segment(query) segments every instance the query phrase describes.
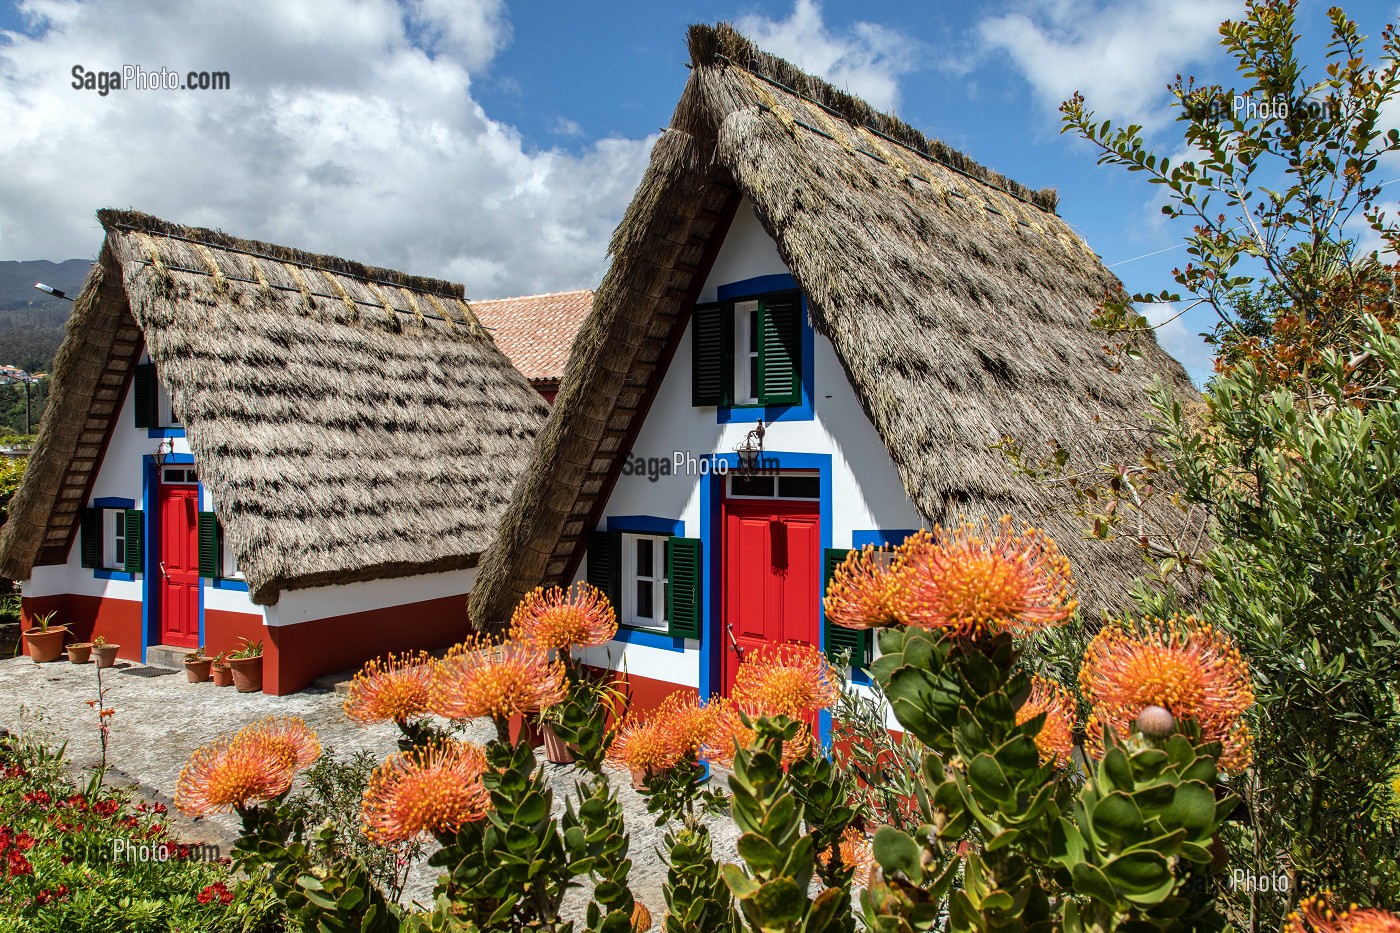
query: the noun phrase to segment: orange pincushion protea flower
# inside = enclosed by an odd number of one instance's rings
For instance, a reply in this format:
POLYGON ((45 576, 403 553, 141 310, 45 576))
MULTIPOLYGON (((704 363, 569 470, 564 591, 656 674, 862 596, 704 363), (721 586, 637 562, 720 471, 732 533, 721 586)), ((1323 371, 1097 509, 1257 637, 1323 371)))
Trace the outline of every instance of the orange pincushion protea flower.
POLYGON ((225 736, 198 749, 179 775, 175 796, 177 808, 187 815, 202 816, 277 797, 290 787, 295 770, 286 763, 286 757, 273 743, 258 741, 233 742, 225 736))
POLYGON ((1081 689, 1094 710, 1088 732, 1090 749, 1101 754, 1103 723, 1126 736, 1133 720, 1148 706, 1161 706, 1178 718, 1192 719, 1198 724, 1205 740, 1223 743, 1221 768, 1238 773, 1250 761, 1250 735, 1239 719, 1254 701, 1248 668, 1230 637, 1189 616, 1103 628, 1088 646, 1080 674, 1081 689))
POLYGON ((1400 933, 1400 918, 1388 911, 1373 908, 1360 909, 1353 903, 1348 909, 1336 911, 1327 904, 1327 894, 1306 898, 1300 902, 1296 911, 1289 916, 1290 930, 1294 933, 1400 933))
POLYGON ((983 523, 964 522, 951 531, 939 527, 929 536, 925 531, 906 540, 897 559, 908 575, 904 612, 907 623, 964 637, 1003 631, 1026 633, 1065 622, 1077 608, 1069 562, 1060 554, 1054 541, 1038 529, 1028 528, 1017 534, 1008 515, 1001 518, 998 530, 983 523))
POLYGON ((510 634, 512 639, 532 643, 542 648, 566 652, 578 647, 593 647, 607 644, 617 633, 617 621, 614 609, 602 591, 588 583, 578 582, 566 590, 556 586, 548 588, 539 587, 527 594, 517 607, 511 619, 510 634))
POLYGON ((667 697, 662 703, 656 714, 657 721, 664 723, 680 746, 683 756, 694 758, 700 754, 702 749, 713 742, 717 730, 721 725, 722 706, 716 701, 705 704, 700 704, 698 695, 685 692, 676 692, 667 697))
POLYGON ((320 757, 322 750, 316 734, 301 718, 269 716, 242 728, 233 736, 232 745, 255 744, 265 748, 293 772, 307 767, 320 757))
POLYGON ((608 752, 608 759, 630 771, 652 774, 664 772, 677 765, 685 754, 682 741, 667 721, 658 716, 649 720, 630 717, 624 723, 608 752))
POLYGON ((733 689, 733 697, 740 705, 761 715, 785 715, 796 718, 812 711, 832 707, 840 696, 840 682, 823 653, 813 645, 791 644, 764 645, 748 653, 739 666, 733 689))
MULTIPOLYGON (((854 882, 858 885, 865 886, 875 864, 872 840, 863 832, 852 824, 844 830, 836 847, 839 852, 842 866, 854 870, 854 882)), ((820 853, 819 858, 823 865, 829 863, 831 854, 829 849, 820 853)))
POLYGON ((1046 719, 1035 739, 1042 763, 1053 763, 1057 766, 1068 764, 1073 746, 1073 734, 1075 722, 1075 703, 1068 690, 1058 683, 1036 675, 1032 680, 1032 688, 1028 697, 1015 714, 1015 722, 1019 725, 1042 713, 1046 713, 1046 719))
POLYGON ((906 597, 907 568, 902 562, 886 567, 884 554, 871 544, 858 551, 853 551, 834 570, 826 592, 825 609, 827 619, 835 624, 852 629, 865 629, 905 624, 904 601, 906 597))
POLYGON ((383 722, 402 722, 429 713, 435 665, 427 651, 388 656, 371 660, 352 679, 344 710, 348 718, 360 724, 383 722))
POLYGON ((467 742, 426 747, 393 755, 371 774, 362 802, 362 820, 366 836, 377 844, 388 845, 408 840, 424 833, 451 832, 463 824, 482 819, 490 808, 490 799, 481 779, 487 765, 484 752, 467 742))
MULTIPOLYGON (((732 767, 737 751, 751 749, 758 735, 755 729, 744 724, 741 712, 753 721, 769 713, 748 707, 742 707, 731 698, 710 701, 717 707, 717 723, 711 742, 704 746, 702 753, 707 760, 732 767)), ((808 755, 814 747, 814 739, 810 727, 803 721, 794 739, 783 744, 782 760, 785 765, 808 755)))
POLYGON ((471 640, 452 652, 438 663, 432 691, 431 711, 448 719, 461 720, 483 717, 502 719, 518 713, 534 713, 564 700, 567 687, 562 663, 550 661, 545 649, 532 644, 513 642, 494 646, 480 640, 471 640))

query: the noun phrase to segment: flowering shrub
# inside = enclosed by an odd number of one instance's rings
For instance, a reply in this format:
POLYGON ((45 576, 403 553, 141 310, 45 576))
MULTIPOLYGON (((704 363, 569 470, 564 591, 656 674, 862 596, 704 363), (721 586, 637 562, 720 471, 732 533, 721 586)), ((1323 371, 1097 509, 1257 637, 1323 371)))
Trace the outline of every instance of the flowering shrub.
POLYGON ((33 931, 67 931, 93 929, 176 929, 210 931, 281 930, 281 920, 268 911, 263 891, 253 884, 236 885, 227 858, 211 859, 212 848, 171 838, 164 805, 134 804, 126 794, 104 789, 89 797, 66 778, 62 759, 32 740, 0 734, 0 928, 33 931))

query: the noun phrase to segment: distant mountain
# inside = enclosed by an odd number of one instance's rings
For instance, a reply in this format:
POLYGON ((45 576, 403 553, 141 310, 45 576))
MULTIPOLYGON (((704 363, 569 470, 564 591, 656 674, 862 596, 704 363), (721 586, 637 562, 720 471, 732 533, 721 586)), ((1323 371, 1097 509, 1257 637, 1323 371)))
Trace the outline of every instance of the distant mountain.
POLYGON ((0 364, 11 364, 29 371, 47 371, 64 334, 64 328, 72 308, 72 303, 34 289, 35 282, 43 282, 75 298, 92 265, 90 260, 73 259, 60 262, 43 260, 27 261, 0 261, 0 364))

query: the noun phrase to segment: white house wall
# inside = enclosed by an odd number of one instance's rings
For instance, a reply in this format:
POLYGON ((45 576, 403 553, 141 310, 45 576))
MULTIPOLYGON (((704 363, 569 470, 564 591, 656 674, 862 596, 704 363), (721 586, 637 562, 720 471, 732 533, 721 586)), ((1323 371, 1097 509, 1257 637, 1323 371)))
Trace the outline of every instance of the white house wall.
MULTIPOLYGON (((851 548, 853 531, 916 529, 925 524, 907 494, 880 438, 861 407, 828 338, 814 334, 813 421, 780 421, 765 426, 764 450, 832 455, 831 547, 851 548)), ((696 456, 732 453, 753 426, 751 422, 716 424, 716 408, 691 405, 691 333, 688 325, 630 454, 634 457, 672 459, 677 452, 696 456)), ((683 473, 650 480, 644 475, 620 475, 598 525, 605 528, 607 517, 644 515, 683 520, 685 537, 701 537, 700 492, 697 477, 683 473)), ((701 302, 716 300, 718 287, 772 274, 791 274, 746 199, 740 206, 701 294, 701 302)), ((612 644, 609 654, 599 649, 588 657, 589 663, 617 668, 625 663, 628 673, 692 687, 700 685, 698 641, 688 641, 685 653, 635 644, 612 644)), ((586 562, 580 566, 576 579, 585 579, 586 562)))

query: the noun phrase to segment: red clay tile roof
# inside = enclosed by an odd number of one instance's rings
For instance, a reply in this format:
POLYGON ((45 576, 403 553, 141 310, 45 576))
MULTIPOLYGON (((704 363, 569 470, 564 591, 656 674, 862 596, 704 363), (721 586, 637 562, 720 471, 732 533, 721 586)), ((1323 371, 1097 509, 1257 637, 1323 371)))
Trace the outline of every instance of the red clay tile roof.
POLYGON ((590 310, 594 293, 590 289, 566 292, 471 302, 470 307, 489 330, 499 348, 520 372, 533 382, 556 381, 562 377, 575 334, 590 310))

